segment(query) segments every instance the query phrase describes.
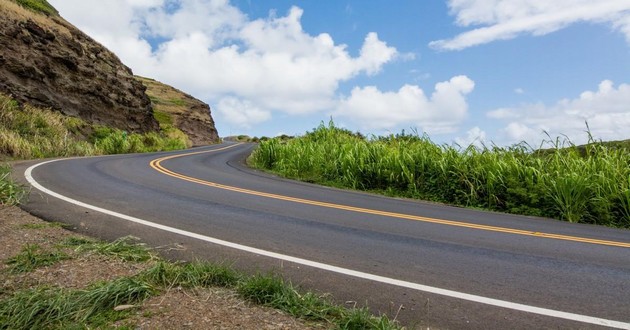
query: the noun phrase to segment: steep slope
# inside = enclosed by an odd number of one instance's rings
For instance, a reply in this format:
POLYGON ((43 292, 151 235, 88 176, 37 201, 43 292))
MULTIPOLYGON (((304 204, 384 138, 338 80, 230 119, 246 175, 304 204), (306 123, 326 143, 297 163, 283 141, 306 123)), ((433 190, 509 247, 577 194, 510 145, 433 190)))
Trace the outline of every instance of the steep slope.
POLYGON ((121 62, 117 56, 53 12, 46 15, 26 9, 11 1, 0 0, 0 92, 11 95, 20 102, 42 107, 48 107, 69 116, 78 117, 89 123, 113 127, 131 132, 145 132, 158 130, 159 126, 153 115, 150 99, 145 92, 145 87, 133 77, 132 71, 121 62))
POLYGON ((136 78, 144 84, 147 88, 146 92, 149 96, 154 110, 154 114, 163 129, 168 129, 169 126, 179 129, 187 135, 193 145, 202 145, 215 143, 219 142, 219 137, 213 120, 211 116, 211 111, 208 105, 181 91, 152 79, 137 76, 136 78))

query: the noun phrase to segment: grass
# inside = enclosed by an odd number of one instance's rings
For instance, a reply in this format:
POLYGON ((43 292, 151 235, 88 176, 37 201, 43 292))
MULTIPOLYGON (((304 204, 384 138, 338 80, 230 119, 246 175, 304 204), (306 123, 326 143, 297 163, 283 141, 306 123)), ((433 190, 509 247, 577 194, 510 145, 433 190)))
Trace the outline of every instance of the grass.
POLYGON ((0 206, 10 205, 14 205, 18 204, 20 200, 24 197, 25 191, 23 187, 13 181, 11 177, 11 168, 7 165, 0 165, 0 206))
POLYGON ((58 16, 59 14, 57 10, 45 0, 13 0, 18 4, 23 7, 37 13, 41 13, 50 16, 58 16))
POLYGON ((118 239, 112 242, 104 242, 84 239, 82 238, 70 237, 64 242, 63 246, 74 248, 76 252, 93 252, 102 255, 113 257, 124 261, 139 262, 144 262, 156 258, 146 246, 147 245, 138 242, 138 238, 130 236, 126 236, 118 239))
POLYGON ((510 213, 549 217, 569 221, 625 228, 630 228, 630 156, 626 143, 604 144, 593 140, 585 146, 576 147, 566 140, 556 139, 545 142, 552 148, 537 151, 523 143, 504 148, 495 146, 478 148, 472 145, 465 148, 434 144, 427 135, 404 134, 367 138, 359 134, 335 127, 332 122, 327 126, 323 124, 301 137, 288 140, 272 139, 261 142, 250 158, 250 163, 256 167, 269 170, 286 177, 340 187, 371 191, 393 196, 400 196, 510 213))
POLYGON ((15 159, 24 159, 95 155, 148 152, 185 149, 189 144, 187 136, 179 130, 172 128, 167 128, 159 132, 149 132, 144 134, 130 133, 118 129, 96 125, 91 125, 78 118, 67 117, 57 112, 25 105, 21 107, 17 102, 10 97, 0 94, 0 154, 15 159))
POLYGON ((121 278, 110 282, 98 283, 85 290, 68 290, 57 288, 38 288, 25 290, 17 292, 7 299, 0 302, 0 329, 56 329, 79 328, 90 328, 107 325, 125 316, 125 312, 117 312, 113 310, 115 306, 138 303, 155 293, 155 289, 145 282, 132 278, 121 278))
MULTIPOLYGON (((135 276, 120 278, 112 281, 95 283, 86 289, 73 290, 50 287, 41 287, 4 293, 0 302, 0 329, 25 329, 38 328, 55 329, 78 328, 109 328, 115 322, 123 320, 132 313, 128 310, 116 311, 114 307, 122 305, 140 305, 143 300, 176 287, 191 289, 222 287, 234 290, 242 297, 254 303, 282 310, 293 316, 307 320, 325 322, 341 329, 400 329, 398 325, 385 316, 375 317, 365 308, 347 308, 336 305, 326 296, 317 295, 311 292, 303 293, 277 275, 260 275, 248 276, 237 272, 228 266, 200 261, 185 263, 174 263, 157 259, 148 248, 133 238, 125 237, 110 243, 77 237, 70 237, 60 247, 73 247, 78 252, 94 252, 134 262, 156 260, 153 266, 135 276)), ((22 253, 10 260, 11 270, 22 274, 42 265, 49 265, 69 257, 56 253, 43 252, 37 245, 28 245, 22 253)))
POLYGON ((40 246, 33 244, 29 244, 24 247, 21 253, 7 260, 6 264, 10 266, 10 271, 14 273, 24 273, 29 272, 37 268, 51 265, 63 260, 68 259, 67 255, 59 251, 47 252, 49 251, 43 251, 40 246))

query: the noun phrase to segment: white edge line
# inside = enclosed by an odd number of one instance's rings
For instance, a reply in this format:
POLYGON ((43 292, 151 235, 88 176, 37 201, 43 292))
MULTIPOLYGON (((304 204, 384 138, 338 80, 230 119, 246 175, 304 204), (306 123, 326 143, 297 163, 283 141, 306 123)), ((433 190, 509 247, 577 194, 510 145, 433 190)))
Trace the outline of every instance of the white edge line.
POLYGON ((311 267, 345 275, 387 284, 444 296, 520 311, 569 320, 621 329, 630 330, 630 323, 611 320, 549 309, 522 304, 449 290, 381 276, 304 259, 277 253, 239 244, 163 225, 105 209, 75 200, 50 190, 38 183, 32 176, 32 171, 39 166, 65 159, 55 159, 33 165, 26 169, 24 174, 26 179, 32 186, 46 194, 75 205, 125 220, 157 229, 196 239, 223 246, 247 252, 311 267))

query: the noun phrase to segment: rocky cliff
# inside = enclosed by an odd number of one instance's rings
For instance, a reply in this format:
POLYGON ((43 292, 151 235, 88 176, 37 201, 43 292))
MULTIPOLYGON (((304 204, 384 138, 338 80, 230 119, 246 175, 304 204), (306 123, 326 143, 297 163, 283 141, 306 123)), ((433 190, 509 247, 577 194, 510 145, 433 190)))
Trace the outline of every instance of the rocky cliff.
POLYGON ((151 92, 153 103, 147 94, 145 85, 133 76, 132 71, 119 60, 117 56, 60 17, 46 1, 40 1, 37 6, 44 4, 47 10, 27 9, 12 1, 0 0, 0 92, 10 95, 20 102, 53 109, 66 115, 81 118, 89 123, 113 127, 132 132, 144 132, 158 130, 160 126, 153 113, 153 106, 157 107, 161 114, 169 113, 169 123, 183 131, 195 145, 218 142, 218 137, 208 105, 180 92, 177 97, 159 95, 160 91, 177 91, 167 85, 147 83, 155 88, 151 92), (179 100, 169 106, 169 98, 179 100))
POLYGON ((118 128, 133 132, 144 132, 159 129, 158 124, 153 116, 150 100, 145 92, 145 87, 133 77, 131 70, 120 62, 117 56, 55 14, 46 15, 28 10, 11 1, 4 0, 0 2, 0 92, 9 94, 19 101, 42 107, 48 107, 70 116, 79 117, 89 122, 118 128))
POLYGON ((169 126, 175 127, 185 133, 191 141, 193 145, 204 145, 219 142, 219 137, 208 105, 181 91, 152 79, 141 77, 137 77, 147 88, 146 92, 151 100, 154 111, 154 115, 159 120, 160 126, 165 128, 169 126))

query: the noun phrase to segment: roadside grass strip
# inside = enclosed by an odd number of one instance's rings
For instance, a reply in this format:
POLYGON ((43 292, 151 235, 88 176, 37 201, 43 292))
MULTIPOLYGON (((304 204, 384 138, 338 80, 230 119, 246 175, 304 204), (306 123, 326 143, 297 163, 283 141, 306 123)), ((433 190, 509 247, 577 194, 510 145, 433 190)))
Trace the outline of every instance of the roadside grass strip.
MULTIPOLYGON (((190 289, 220 287, 232 289, 244 299, 253 303, 281 310, 295 317, 311 321, 324 322, 340 329, 402 329, 399 325, 385 316, 373 316, 367 308, 347 308, 334 304, 328 295, 318 295, 312 292, 300 293, 299 289, 275 274, 246 276, 226 265, 197 261, 186 263, 175 263, 162 260, 143 244, 137 242, 137 238, 125 237, 109 243, 71 236, 57 246, 74 248, 77 253, 96 253, 130 262, 140 262, 155 261, 154 265, 137 275, 129 277, 122 277, 111 281, 94 283, 86 289, 67 289, 45 286, 3 293, 0 303, 0 329, 53 329, 110 327, 117 321, 125 320, 149 297, 159 295, 175 287, 190 289), (122 305, 130 308, 118 309, 122 305)), ((11 272, 16 271, 21 273, 68 258, 66 254, 42 252, 40 246, 28 245, 23 252, 9 261, 11 272)))

